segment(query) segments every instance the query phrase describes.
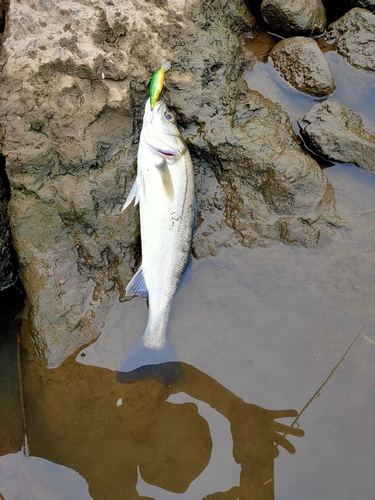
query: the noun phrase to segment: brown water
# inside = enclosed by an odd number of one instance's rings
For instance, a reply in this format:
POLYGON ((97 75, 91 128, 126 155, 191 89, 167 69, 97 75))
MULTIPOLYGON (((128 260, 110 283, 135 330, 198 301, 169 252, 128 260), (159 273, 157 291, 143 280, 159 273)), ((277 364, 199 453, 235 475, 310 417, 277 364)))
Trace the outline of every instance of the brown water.
MULTIPOLYGON (((274 244, 267 248, 224 248, 216 256, 194 261, 192 277, 176 296, 170 327, 173 344, 182 364, 182 377, 169 387, 151 379, 127 384, 116 381, 116 370, 142 333, 147 322, 147 309, 143 299, 114 304, 99 340, 55 370, 48 370, 23 349, 21 353, 26 423, 31 457, 25 457, 21 449, 24 429, 20 407, 14 328, 7 337, 2 333, 2 355, 0 443, 0 491, 5 500, 64 500, 152 498, 156 500, 185 499, 225 499, 330 500, 349 499, 373 500, 375 488, 375 399, 374 394, 375 366, 375 175, 349 165, 337 165, 323 170, 335 189, 339 210, 347 220, 347 227, 338 231, 333 239, 316 249, 274 244), (274 416, 261 409, 302 409, 342 359, 341 363, 298 421, 306 436, 289 438, 297 450, 293 456, 279 446, 276 459, 274 416), (345 352, 364 326, 362 332, 345 357, 345 352)), ((374 75, 351 68, 334 53, 327 54, 338 87, 333 97, 360 113, 373 133, 374 75)), ((284 84, 268 64, 259 63, 253 72, 245 75, 250 87, 279 102, 295 123, 315 102, 284 84)), ((280 420, 290 424, 291 418, 280 420)))

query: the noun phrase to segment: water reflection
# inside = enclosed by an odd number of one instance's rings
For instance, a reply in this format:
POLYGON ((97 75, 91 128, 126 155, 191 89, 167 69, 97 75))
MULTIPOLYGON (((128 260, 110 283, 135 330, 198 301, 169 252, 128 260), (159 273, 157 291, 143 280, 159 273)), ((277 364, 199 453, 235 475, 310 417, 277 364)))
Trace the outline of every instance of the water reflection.
POLYGON ((303 432, 275 420, 296 416, 295 410, 267 410, 245 402, 209 376, 192 366, 184 363, 168 363, 162 367, 180 375, 169 385, 153 379, 152 370, 144 380, 132 381, 116 380, 117 373, 108 369, 82 365, 70 359, 57 369, 47 371, 36 359, 25 363, 24 376, 25 403, 31 459, 39 457, 74 470, 88 482, 90 497, 102 500, 153 498, 140 495, 137 490, 138 470, 144 482, 177 494, 183 493, 206 468, 210 461, 213 444, 208 423, 200 414, 194 402, 176 404, 166 400, 173 394, 184 393, 198 401, 206 403, 228 420, 233 443, 233 458, 241 467, 240 484, 229 484, 227 493, 215 492, 215 487, 210 484, 208 499, 274 499, 274 459, 279 455, 278 446, 284 447, 290 454, 295 452, 294 447, 283 434, 302 436, 303 432))

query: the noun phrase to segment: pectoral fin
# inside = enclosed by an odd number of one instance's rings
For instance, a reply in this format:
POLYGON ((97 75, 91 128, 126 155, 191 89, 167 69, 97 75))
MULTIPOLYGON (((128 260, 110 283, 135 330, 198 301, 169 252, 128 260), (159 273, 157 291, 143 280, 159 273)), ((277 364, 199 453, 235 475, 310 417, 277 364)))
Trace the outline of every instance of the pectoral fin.
POLYGON ((134 198, 134 206, 135 206, 139 203, 140 195, 140 191, 141 181, 139 177, 140 176, 137 176, 125 203, 123 206, 122 211, 123 211, 130 205, 134 198))
POLYGON ((170 201, 173 201, 174 197, 174 193, 173 184, 171 176, 166 160, 162 158, 160 163, 155 165, 159 172, 160 173, 164 189, 166 195, 170 201))

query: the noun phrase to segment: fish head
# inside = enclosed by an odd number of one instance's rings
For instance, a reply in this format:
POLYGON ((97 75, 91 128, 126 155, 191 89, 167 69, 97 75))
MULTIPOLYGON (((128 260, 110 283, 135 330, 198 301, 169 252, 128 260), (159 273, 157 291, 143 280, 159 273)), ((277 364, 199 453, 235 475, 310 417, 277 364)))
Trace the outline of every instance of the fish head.
POLYGON ((175 115, 168 108, 165 103, 164 99, 159 99, 151 109, 150 98, 146 103, 141 138, 154 153, 159 154, 167 160, 171 161, 181 156, 186 150, 186 145, 176 124, 175 115))

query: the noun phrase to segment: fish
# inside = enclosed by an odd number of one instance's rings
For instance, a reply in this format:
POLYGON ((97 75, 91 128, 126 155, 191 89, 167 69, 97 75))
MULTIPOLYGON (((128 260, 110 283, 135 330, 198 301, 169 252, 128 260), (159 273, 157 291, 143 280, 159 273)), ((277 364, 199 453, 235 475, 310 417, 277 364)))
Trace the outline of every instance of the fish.
POLYGON ((195 193, 193 164, 185 142, 176 124, 176 117, 167 107, 164 99, 160 99, 151 107, 150 97, 146 102, 138 149, 137 166, 137 176, 123 207, 124 211, 134 200, 134 205, 139 204, 142 256, 141 265, 127 286, 126 296, 140 296, 148 299, 149 311, 147 327, 143 335, 121 366, 118 372, 130 372, 143 366, 154 365, 176 361, 176 356, 167 336, 167 330, 173 299, 177 291, 179 284, 191 258, 191 247, 195 217, 195 193))

